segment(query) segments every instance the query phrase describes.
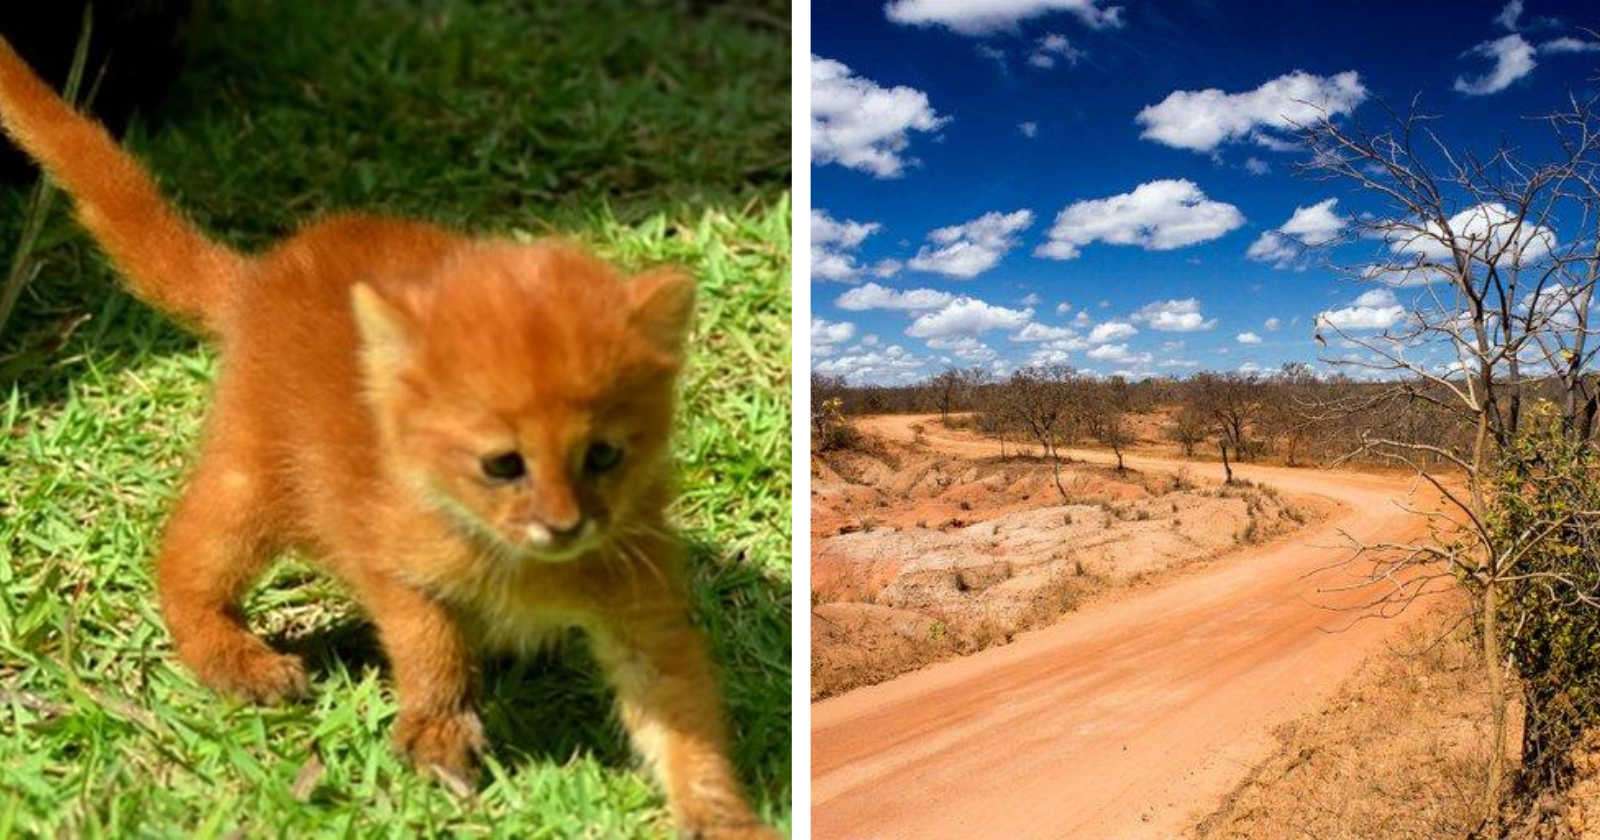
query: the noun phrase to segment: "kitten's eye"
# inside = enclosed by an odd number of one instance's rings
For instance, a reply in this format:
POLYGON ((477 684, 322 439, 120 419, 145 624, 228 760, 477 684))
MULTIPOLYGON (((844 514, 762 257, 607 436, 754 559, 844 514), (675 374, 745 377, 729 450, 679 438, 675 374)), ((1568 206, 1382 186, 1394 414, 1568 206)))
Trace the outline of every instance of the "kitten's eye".
POLYGON ((480 464, 483 474, 490 479, 497 481, 511 481, 522 477, 526 471, 525 463, 519 452, 512 451, 506 453, 482 458, 480 464))
POLYGON ((621 449, 603 442, 596 442, 591 444, 585 454, 584 467, 587 472, 594 474, 599 474, 607 472, 615 468, 622 461, 623 453, 621 449))

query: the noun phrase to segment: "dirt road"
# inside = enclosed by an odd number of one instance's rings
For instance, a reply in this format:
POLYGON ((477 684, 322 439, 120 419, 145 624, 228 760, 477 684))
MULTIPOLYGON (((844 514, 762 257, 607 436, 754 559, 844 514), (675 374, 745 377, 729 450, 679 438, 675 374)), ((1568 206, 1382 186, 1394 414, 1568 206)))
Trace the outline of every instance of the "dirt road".
MULTIPOLYGON (((1074 613, 1052 628, 1019 636, 1015 642, 813 705, 812 790, 814 835, 820 838, 952 838, 999 837, 1168 838, 1180 836, 1209 811, 1273 748, 1273 729, 1314 707, 1400 622, 1372 620, 1351 624, 1352 615, 1329 608, 1353 605, 1363 594, 1327 591, 1345 579, 1339 572, 1311 573, 1349 554, 1340 528, 1361 540, 1401 540, 1420 534, 1418 519, 1399 508, 1410 486, 1400 479, 1365 474, 1245 465, 1236 474, 1289 492, 1318 494, 1340 503, 1341 511, 1293 537, 1234 555, 1201 572, 1074 613)), ((869 417, 867 430, 892 439, 911 440, 913 422, 925 427, 927 444, 957 456, 996 455, 994 443, 938 427, 935 417, 869 417)), ((1176 469, 1186 462, 1130 456, 1128 466, 1176 469)), ((1109 461, 1102 453, 1073 452, 1074 457, 1109 461)))

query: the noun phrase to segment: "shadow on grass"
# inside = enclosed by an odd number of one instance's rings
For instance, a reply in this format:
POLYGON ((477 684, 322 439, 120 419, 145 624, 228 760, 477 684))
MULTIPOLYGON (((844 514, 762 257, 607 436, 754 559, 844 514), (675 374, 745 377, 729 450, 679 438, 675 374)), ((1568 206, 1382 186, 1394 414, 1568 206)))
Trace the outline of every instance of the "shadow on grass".
MULTIPOLYGON (((692 543, 691 556, 695 619, 710 638, 733 736, 736 764, 760 811, 783 811, 789 805, 792 726, 790 706, 790 589, 786 582, 772 579, 737 555, 704 543, 692 543)), ((608 767, 619 769, 633 766, 633 753, 615 715, 613 699, 580 634, 574 633, 569 643, 532 657, 495 656, 485 661, 482 674, 482 713, 493 754, 501 764, 514 769, 536 764, 563 765, 575 755, 589 755, 608 767)), ((301 655, 316 680, 338 672, 356 673, 371 667, 387 668, 373 625, 359 618, 347 618, 289 640, 273 639, 275 647, 301 655)))
MULTIPOLYGON (((265 247, 307 222, 339 209, 407 216, 466 230, 586 233, 612 217, 629 224, 660 214, 683 221, 781 196, 790 176, 787 3, 668 2, 645 5, 619 0, 559 0, 537 4, 487 4, 458 0, 397 4, 265 3, 219 0, 194 34, 190 60, 148 134, 136 130, 130 142, 178 204, 219 237, 249 250, 265 247)), ((155 356, 194 351, 197 340, 127 297, 60 201, 40 241, 43 271, 20 302, 9 333, 0 337, 0 389, 16 387, 34 404, 60 401, 77 369, 59 361, 87 359, 108 374, 155 356), (63 341, 59 334, 86 314, 94 317, 63 341)), ((23 189, 0 201, 0 244, 16 242, 23 189)))

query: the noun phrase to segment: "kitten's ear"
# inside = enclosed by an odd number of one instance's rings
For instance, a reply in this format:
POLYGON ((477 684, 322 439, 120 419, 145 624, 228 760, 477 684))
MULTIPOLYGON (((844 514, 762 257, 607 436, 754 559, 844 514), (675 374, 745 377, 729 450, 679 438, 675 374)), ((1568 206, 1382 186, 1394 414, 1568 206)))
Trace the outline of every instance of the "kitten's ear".
POLYGON ((382 297, 368 285, 357 282, 351 288, 351 302, 354 319, 362 341, 362 357, 370 374, 388 377, 397 371, 412 351, 412 319, 405 311, 382 297))
POLYGON ((693 278, 687 273, 678 268, 660 268, 638 275, 628 285, 632 308, 630 322, 662 350, 676 357, 682 354, 692 326, 695 306, 695 286, 693 278))

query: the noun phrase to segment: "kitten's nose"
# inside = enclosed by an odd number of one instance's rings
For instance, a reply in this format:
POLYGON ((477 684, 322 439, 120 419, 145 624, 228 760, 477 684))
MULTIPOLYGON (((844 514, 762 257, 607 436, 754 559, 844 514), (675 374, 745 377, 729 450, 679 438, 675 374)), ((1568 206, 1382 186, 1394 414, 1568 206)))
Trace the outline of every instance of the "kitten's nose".
POLYGON ((554 547, 568 544, 586 536, 590 529, 591 521, 586 517, 580 515, 562 523, 556 523, 539 520, 532 521, 526 527, 527 538, 534 545, 540 547, 554 547))

